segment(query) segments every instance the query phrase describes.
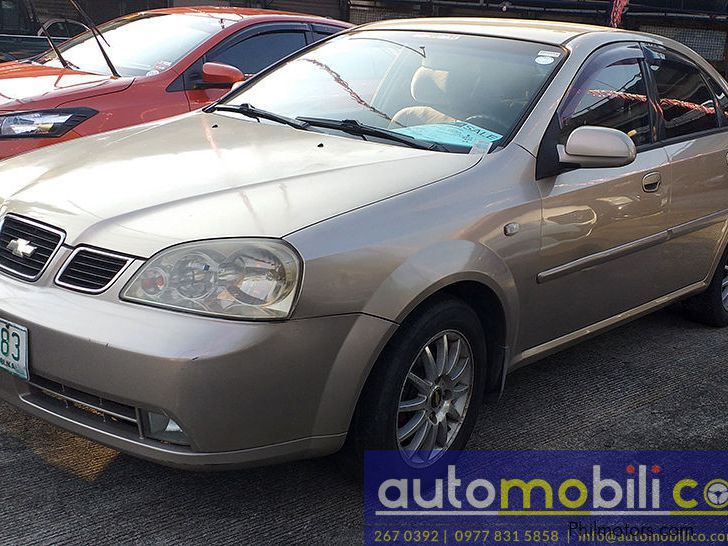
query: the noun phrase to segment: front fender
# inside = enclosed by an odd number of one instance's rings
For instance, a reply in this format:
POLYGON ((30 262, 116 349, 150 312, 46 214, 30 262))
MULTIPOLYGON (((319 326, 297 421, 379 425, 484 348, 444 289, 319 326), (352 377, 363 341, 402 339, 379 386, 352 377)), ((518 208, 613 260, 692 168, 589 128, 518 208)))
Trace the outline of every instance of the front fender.
POLYGON ((517 319, 518 297, 513 276, 503 260, 489 248, 481 244, 465 240, 451 240, 439 242, 423 249, 411 256, 391 273, 377 288, 363 309, 364 313, 401 323, 418 305, 441 289, 459 282, 468 281, 478 282, 493 291, 501 303, 505 314, 507 331, 515 333, 515 323, 517 319))
POLYGON ((374 317, 386 320, 375 323, 383 335, 376 346, 362 345, 362 330, 353 330, 347 338, 333 367, 323 393, 314 431, 346 430, 361 392, 371 371, 381 352, 396 331, 398 326, 417 306, 442 289, 460 282, 470 281, 479 283, 491 290, 499 300, 505 315, 506 347, 494 347, 493 358, 499 368, 492 387, 492 394, 499 394, 503 387, 508 346, 512 346, 516 330, 518 298, 513 277, 503 260, 490 249, 480 244, 464 240, 441 241, 414 254, 396 268, 381 282, 365 305, 357 322, 359 328, 370 328, 374 317), (351 354, 363 354, 367 356, 357 361, 367 366, 352 369, 351 361, 345 357, 351 354))

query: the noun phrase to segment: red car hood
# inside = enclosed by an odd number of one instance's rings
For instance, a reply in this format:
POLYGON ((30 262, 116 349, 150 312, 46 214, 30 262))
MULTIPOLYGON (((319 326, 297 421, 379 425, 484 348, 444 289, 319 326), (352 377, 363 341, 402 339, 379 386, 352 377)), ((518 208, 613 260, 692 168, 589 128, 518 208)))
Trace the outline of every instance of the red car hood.
POLYGON ((68 102, 100 95, 122 91, 131 85, 133 78, 116 78, 67 69, 15 62, 0 64, 0 111, 11 111, 41 108, 54 108, 68 102))

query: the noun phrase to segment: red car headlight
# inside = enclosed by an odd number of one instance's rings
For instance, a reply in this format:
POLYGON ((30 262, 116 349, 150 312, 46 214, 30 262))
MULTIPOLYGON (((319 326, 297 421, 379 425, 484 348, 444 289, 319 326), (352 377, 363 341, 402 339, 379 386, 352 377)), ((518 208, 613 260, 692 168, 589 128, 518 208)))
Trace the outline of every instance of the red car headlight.
POLYGON ((97 111, 89 108, 62 108, 36 111, 15 112, 0 116, 0 139, 17 138, 56 138, 62 136, 75 127, 98 113, 97 111))

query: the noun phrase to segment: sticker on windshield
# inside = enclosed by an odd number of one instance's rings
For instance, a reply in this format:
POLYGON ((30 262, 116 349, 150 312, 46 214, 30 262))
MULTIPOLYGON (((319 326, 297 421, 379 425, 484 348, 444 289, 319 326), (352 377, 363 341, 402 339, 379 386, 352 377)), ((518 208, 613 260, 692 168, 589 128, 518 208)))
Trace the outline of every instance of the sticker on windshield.
POLYGON ((158 71, 160 72, 164 71, 168 69, 172 66, 172 63, 168 61, 164 60, 160 60, 154 65, 153 69, 158 71))
POLYGON ((535 59, 535 63, 542 65, 547 65, 551 64, 555 62, 555 58, 548 56, 540 56, 535 59))
POLYGON ((493 143, 489 141, 477 140, 473 145, 469 153, 472 154, 484 155, 488 153, 491 148, 493 143))
POLYGON ((445 123, 421 125, 396 129, 393 131, 418 139, 448 145, 473 147, 477 142, 480 148, 486 145, 483 143, 492 143, 501 139, 502 135, 467 122, 454 122, 450 123, 445 123))
POLYGON ((558 58, 561 56, 561 52, 543 50, 538 52, 538 56, 547 56, 551 57, 558 58))
POLYGON ((437 33, 423 33, 419 36, 425 37, 429 39, 440 40, 455 41, 460 39, 460 35, 455 34, 437 33))

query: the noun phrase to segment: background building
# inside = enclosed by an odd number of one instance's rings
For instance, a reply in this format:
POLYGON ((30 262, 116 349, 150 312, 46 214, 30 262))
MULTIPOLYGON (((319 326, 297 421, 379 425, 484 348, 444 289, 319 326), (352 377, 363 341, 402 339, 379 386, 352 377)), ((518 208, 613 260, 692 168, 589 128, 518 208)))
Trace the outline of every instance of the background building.
MULTIPOLYGON (((358 24, 386 18, 421 16, 490 16, 549 19, 607 24, 612 10, 612 0, 509 0, 497 1, 475 0, 79 0, 95 20, 102 21, 130 12, 157 7, 208 4, 259 7, 305 12, 348 20, 358 24)), ((728 29, 728 0, 631 0, 622 22, 622 27, 642 30, 672 37, 690 46, 717 66, 724 74, 728 73, 727 33, 728 29)), ((67 0, 34 0, 40 17, 76 17, 67 0)))

